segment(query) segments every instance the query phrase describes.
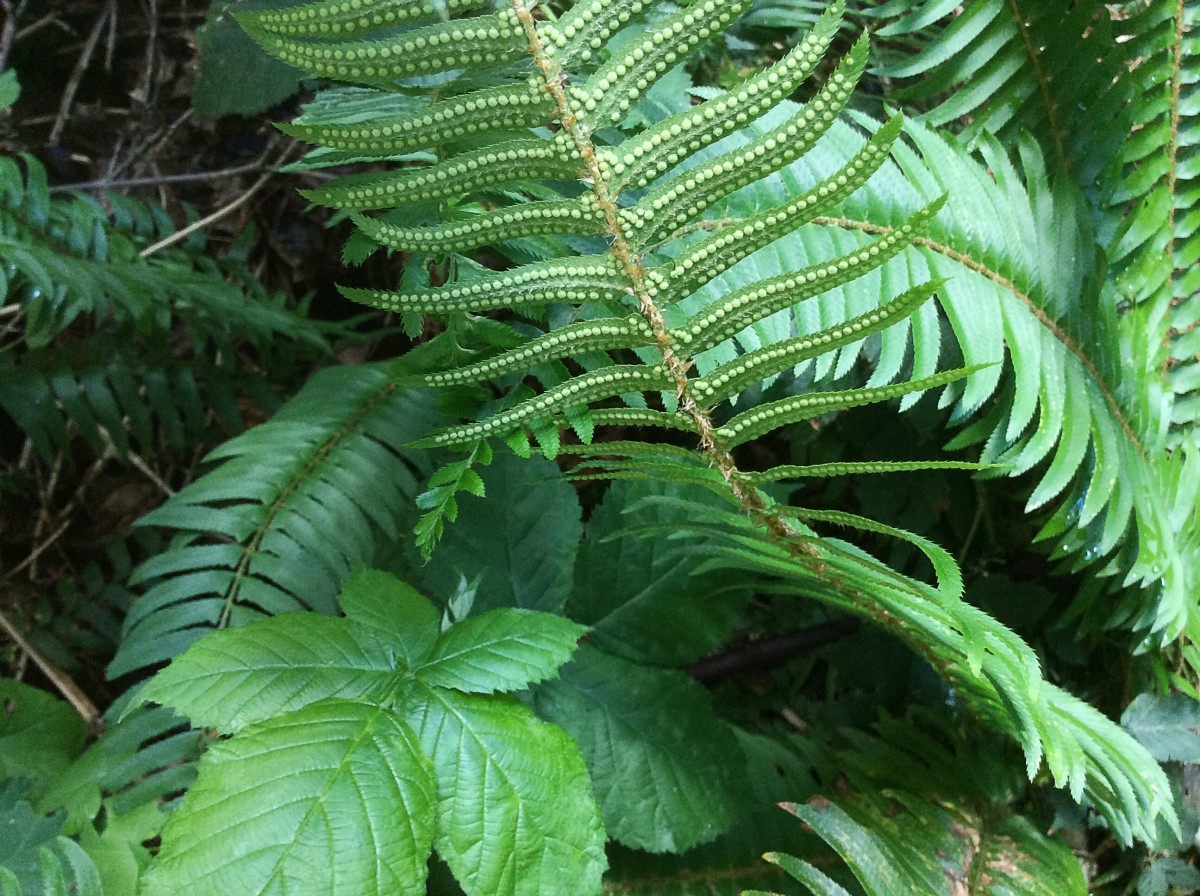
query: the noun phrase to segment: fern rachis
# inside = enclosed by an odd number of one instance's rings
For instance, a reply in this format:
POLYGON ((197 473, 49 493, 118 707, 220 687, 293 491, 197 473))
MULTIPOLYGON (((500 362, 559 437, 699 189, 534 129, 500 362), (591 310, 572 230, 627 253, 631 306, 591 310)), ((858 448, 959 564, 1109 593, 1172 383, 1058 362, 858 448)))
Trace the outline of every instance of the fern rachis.
MULTIPOLYGON (((901 253, 938 212, 939 199, 853 251, 766 279, 748 278, 701 308, 691 301, 700 289, 806 224, 825 219, 886 164, 902 126, 897 118, 880 126, 828 172, 774 204, 728 221, 705 217, 714 205, 805 156, 832 129, 866 64, 867 44, 858 41, 809 100, 770 129, 734 146, 721 142, 782 102, 821 60, 840 19, 835 6, 776 67, 724 95, 714 95, 626 138, 621 126, 650 87, 745 7, 700 1, 613 38, 641 8, 602 0, 576 5, 557 20, 519 1, 494 13, 426 25, 439 6, 414 4, 401 18, 412 28, 372 38, 371 5, 320 4, 245 18, 265 46, 328 75, 372 84, 378 117, 305 117, 288 128, 298 136, 355 154, 382 158, 431 149, 430 163, 336 180, 311 195, 320 202, 356 211, 360 232, 387 247, 447 257, 468 276, 434 288, 416 271, 400 289, 346 291, 351 298, 384 309, 448 317, 452 343, 481 311, 515 311, 540 325, 498 323, 513 338, 454 345, 472 360, 415 374, 411 363, 392 371, 395 384, 455 388, 468 383, 495 382, 494 399, 471 421, 436 430, 421 443, 491 457, 485 442, 498 436, 528 455, 530 432, 546 457, 564 451, 585 456, 580 475, 704 486, 721 497, 718 506, 670 492, 650 500, 677 513, 678 550, 697 575, 744 573, 773 593, 802 595, 871 620, 901 637, 945 676, 966 705, 1020 742, 1031 777, 1044 759, 1055 782, 1091 799, 1121 839, 1150 838, 1157 819, 1173 820, 1161 772, 1127 737, 1090 708, 1042 680, 1035 653, 1011 632, 961 599, 962 581, 954 561, 931 541, 850 513, 774 504, 767 483, 801 473, 796 464, 754 473, 740 469, 735 451, 783 426, 848 407, 918 394, 975 373, 974 366, 825 392, 785 388, 783 397, 759 405, 754 390, 802 364, 855 344, 918 312, 940 283, 920 282, 869 310, 742 352, 736 337, 764 319, 866 274, 901 253), (851 526, 909 542, 933 563, 936 586, 900 574, 852 545, 818 534, 809 525, 851 526), (692 452, 626 437, 604 442, 611 428, 667 428, 689 435, 699 449, 692 452), (404 217, 428 198, 463 201, 443 224, 415 224, 404 217), (493 244, 515 261, 503 270, 475 268, 454 253, 493 244), (438 93, 423 105, 391 87, 419 89, 433 77, 438 93), (520 241, 537 237, 554 258, 522 256, 520 241), (562 446, 559 432, 574 428, 583 445, 562 446), (700 371, 700 353, 717 350, 715 363, 700 371)), ((461 461, 436 475, 422 500, 429 539, 455 511, 454 491, 482 492, 482 481, 461 461)), ((330 725, 337 698, 294 691, 272 713, 307 712, 330 725)), ((422 706, 439 719, 456 707, 419 688, 404 691, 413 702, 375 701, 408 712, 415 731, 422 706)), ((446 841, 461 882, 492 880, 446 841)), ((193 800, 165 842, 166 855, 181 857, 193 800)), ((163 684, 147 693, 194 712, 195 697, 163 684)), ((205 653, 198 645, 158 680, 168 681, 205 653)), ((266 720, 252 737, 274 738, 280 729, 266 720)), ((523 892, 518 880, 502 892, 523 892)))

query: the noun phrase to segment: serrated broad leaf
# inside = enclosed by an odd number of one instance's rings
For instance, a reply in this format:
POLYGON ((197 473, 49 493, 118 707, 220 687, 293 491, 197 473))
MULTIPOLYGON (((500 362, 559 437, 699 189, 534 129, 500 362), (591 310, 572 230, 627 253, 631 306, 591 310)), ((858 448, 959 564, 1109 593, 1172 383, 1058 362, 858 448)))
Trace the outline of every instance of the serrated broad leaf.
POLYGON ((1184 694, 1174 693, 1162 696, 1144 693, 1136 697, 1122 715, 1121 725, 1159 761, 1200 763, 1200 702, 1184 694))
POLYGON ((534 706, 544 717, 563 726, 583 750, 609 834, 625 845, 656 852, 679 852, 717 837, 733 823, 749 786, 745 774, 746 759, 729 728, 714 714, 709 697, 699 684, 680 672, 642 666, 585 646, 556 680, 536 688, 534 706))
POLYGON ((142 885, 145 896, 228 893, 243 896, 416 896, 423 893, 433 829, 435 788, 432 768, 409 726, 392 711, 351 701, 334 699, 322 701, 247 729, 238 737, 213 745, 202 762, 199 777, 163 830, 163 847, 142 885))
POLYGON ((568 660, 587 629, 563 617, 538 611, 501 608, 457 623, 441 636, 415 674, 416 678, 426 684, 471 693, 489 693, 518 690, 555 675, 560 666, 568 660))
POLYGON ((187 715, 194 724, 230 733, 320 700, 335 697, 380 700, 400 679, 391 655, 361 644, 343 619, 308 613, 290 613, 235 629, 218 630, 198 640, 152 679, 140 693, 139 699, 167 705, 187 715))
POLYGON ((475 603, 479 611, 505 606, 554 612, 562 608, 569 592, 575 557, 581 535, 581 511, 574 491, 551 462, 541 459, 524 462, 507 452, 499 452, 489 467, 480 472, 488 499, 460 495, 460 519, 447 528, 438 548, 422 573, 431 592, 450 594, 463 574, 469 579, 483 571, 475 603))
POLYGON ((671 540, 666 530, 686 516, 686 511, 667 503, 639 503, 651 497, 688 495, 698 501, 719 506, 721 501, 700 491, 675 483, 628 481, 614 483, 590 519, 579 560, 574 589, 568 607, 571 616, 593 627, 591 643, 605 651, 634 660, 663 665, 676 665, 695 661, 713 649, 727 636, 750 593, 741 576, 712 571, 700 577, 692 575, 693 560, 679 554, 677 543, 671 540), (638 531, 644 527, 655 527, 653 532, 638 531))
POLYGON ((604 832, 580 751, 562 729, 536 719, 526 707, 505 698, 463 694, 418 685, 414 687, 404 708, 436 770, 438 792, 436 849, 469 896, 586 896, 600 892, 604 858, 604 832))
POLYGON ((421 663, 437 638, 439 623, 437 610, 431 602, 410 585, 390 574, 379 570, 361 569, 351 574, 343 587, 339 600, 357 640, 365 646, 373 643, 393 654, 403 668, 412 669, 421 663))
POLYGON ((350 575, 340 597, 347 618, 328 617, 313 613, 289 613, 233 629, 218 630, 195 642, 148 683, 138 699, 171 706, 187 715, 193 723, 228 733, 320 700, 336 697, 382 702, 399 687, 405 671, 420 663, 437 636, 437 613, 431 603, 412 588, 385 572, 361 569, 350 575))

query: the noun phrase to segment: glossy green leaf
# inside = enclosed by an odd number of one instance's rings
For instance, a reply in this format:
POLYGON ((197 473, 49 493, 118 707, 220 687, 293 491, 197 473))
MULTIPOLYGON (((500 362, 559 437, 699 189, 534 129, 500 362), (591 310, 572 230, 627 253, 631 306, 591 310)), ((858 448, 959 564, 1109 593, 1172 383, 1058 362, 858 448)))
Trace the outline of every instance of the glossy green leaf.
POLYGON ((644 666, 584 646, 558 679, 536 688, 534 705, 540 714, 563 727, 583 749, 608 833, 625 845, 656 852, 679 852, 711 840, 729 828, 743 807, 749 785, 745 773, 745 757, 727 725, 716 717, 704 688, 681 672, 644 666))
POLYGON ((566 602, 582 528, 580 505, 573 489, 549 461, 523 461, 506 451, 498 453, 492 463, 480 473, 488 498, 461 497, 459 521, 447 528, 440 545, 422 574, 433 593, 451 594, 462 575, 469 580, 482 573, 477 595, 476 612, 503 606, 554 612, 566 602))
POLYGON ((437 779, 437 852, 452 870, 468 896, 590 896, 601 892, 600 877, 605 867, 603 829, 580 750, 560 728, 537 720, 529 710, 505 698, 464 694, 419 686, 413 689, 403 709, 435 767, 437 779))
POLYGON ((364 649, 344 620, 307 613, 291 613, 241 627, 214 632, 196 642, 162 671, 141 691, 140 699, 167 705, 187 715, 196 724, 229 733, 320 700, 335 697, 381 700, 400 680, 393 657, 381 651, 364 649))
POLYGON ((501 608, 458 622, 441 636, 415 673, 416 679, 428 685, 472 693, 490 693, 518 690, 555 675, 561 665, 569 659, 587 629, 560 616, 528 610, 501 608))
POLYGON ((38 791, 54 783, 66 768, 82 751, 87 733, 87 724, 67 703, 40 689, 16 680, 4 678, 0 680, 0 780, 26 777, 34 783, 38 791))
POLYGON ((199 777, 164 829, 162 850, 143 884, 146 896, 213 893, 372 896, 415 896, 424 892, 428 856, 433 838, 434 772, 408 725, 390 710, 331 698, 248 728, 235 738, 211 746, 203 761, 199 777))
POLYGON ((692 559, 679 553, 669 531, 687 516, 687 511, 676 505, 646 501, 652 497, 688 495, 718 507, 720 502, 680 485, 649 482, 615 482, 591 517, 578 562, 576 585, 568 605, 569 615, 592 627, 590 642, 604 651, 638 661, 662 665, 676 665, 695 661, 716 647, 729 634, 751 591, 738 576, 713 572, 700 577, 692 574, 692 559))

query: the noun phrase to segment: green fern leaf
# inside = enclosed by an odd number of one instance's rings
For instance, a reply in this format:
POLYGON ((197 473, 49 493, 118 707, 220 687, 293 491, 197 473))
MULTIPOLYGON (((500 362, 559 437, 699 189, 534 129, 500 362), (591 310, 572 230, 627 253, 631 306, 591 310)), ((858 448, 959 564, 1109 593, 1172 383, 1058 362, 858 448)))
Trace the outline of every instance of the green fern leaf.
POLYGON ((132 582, 151 584, 126 619, 125 637, 109 671, 113 677, 172 658, 208 630, 299 609, 334 612, 336 595, 351 567, 371 561, 378 538, 390 536, 419 486, 411 464, 423 464, 420 454, 399 455, 394 448, 425 432, 436 418, 418 395, 401 395, 387 372, 379 367, 330 368, 315 378, 269 422, 224 445, 211 459, 224 462, 141 521, 143 525, 167 526, 183 533, 172 547, 135 571, 132 582), (313 512, 338 523, 318 529, 308 519, 313 512), (204 543, 214 533, 224 544, 204 543))
POLYGON ((642 92, 655 80, 689 56, 706 41, 723 30, 744 12, 751 0, 718 3, 713 0, 695 0, 695 2, 652 26, 639 43, 630 48, 629 56, 615 56, 572 92, 581 107, 581 120, 589 127, 596 128, 619 124, 642 92))
POLYGON ((351 36, 370 32, 381 27, 412 24, 486 6, 485 0, 407 0, 403 3, 392 0, 346 0, 342 2, 320 1, 286 8, 240 13, 244 22, 278 34, 307 34, 316 29, 331 36, 351 36))
MULTIPOLYGON (((481 149, 461 153, 450 159, 418 169, 406 168, 384 174, 373 173, 343 176, 318 189, 301 192, 303 196, 316 203, 335 207, 361 210, 385 208, 409 202, 436 201, 493 188, 528 179, 574 179, 580 172, 580 162, 568 149, 564 139, 527 139, 500 143, 481 149)), ((296 123, 305 121, 303 115, 296 123)))
MULTIPOLYGON (((388 310, 437 314, 461 323, 463 312, 510 310, 570 326, 638 311, 653 339, 616 359, 572 345, 563 356, 549 351, 556 329, 535 334, 537 370, 474 363, 472 374, 532 372, 542 391, 525 382, 423 444, 451 446, 501 436, 519 454, 530 455, 529 433, 548 457, 564 449, 558 432, 586 417, 587 431, 613 425, 670 427, 698 437, 698 462, 652 457, 627 445, 608 460, 598 449, 582 476, 645 477, 706 485, 742 511, 741 515, 676 499, 696 540, 679 548, 693 568, 751 570, 776 579, 775 589, 813 598, 894 629, 939 670, 973 710, 1020 742, 1031 776, 1044 758, 1056 783, 1092 796, 1119 838, 1149 837, 1157 817, 1172 818, 1160 772, 1130 740, 1042 681, 1033 651, 995 621, 957 598, 953 565, 932 550, 944 591, 905 577, 850 545, 820 537, 802 522, 775 514, 767 497, 744 483, 731 449, 783 426, 825 413, 952 384, 942 398, 960 422, 981 408, 1010 369, 1011 411, 988 417, 970 434, 988 438, 983 463, 1035 464, 1062 440, 1030 431, 1055 405, 1044 393, 1061 388, 1047 360, 1069 355, 1069 375, 1085 383, 1094 418, 1091 470, 1076 471, 1072 486, 1108 488, 1129 447, 1116 420, 1138 441, 1114 387, 1115 360, 1103 347, 1093 359, 1081 347, 1102 324, 1101 314, 1068 333, 1057 321, 1056 305, 1088 286, 1081 302, 1095 303, 1093 243, 1078 226, 1084 209, 1065 181, 1051 181, 1031 142, 1018 145, 1019 169, 999 149, 985 148, 990 171, 917 126, 910 131, 925 160, 897 140, 899 119, 874 129, 866 141, 837 121, 867 63, 867 43, 859 40, 804 107, 791 107, 764 85, 694 108, 678 108, 666 128, 627 138, 622 130, 648 121, 633 102, 740 8, 698 1, 630 35, 593 68, 587 63, 622 20, 618 3, 594 0, 554 24, 519 3, 499 14, 520 25, 528 60, 493 75, 526 79, 499 87, 478 69, 423 102, 404 97, 393 114, 296 125, 291 132, 338 149, 388 160, 417 149, 437 152, 414 161, 462 199, 504 184, 500 210, 398 235, 397 246, 458 247, 487 237, 499 243, 512 269, 486 273, 456 259, 466 275, 438 289, 346 292, 349 297, 388 310), (794 390, 787 399, 747 409, 719 425, 710 402, 736 399, 801 365, 818 381, 847 376, 866 345, 879 346, 879 364, 868 386, 829 392, 794 390), (547 143, 546 158, 574 170, 573 184, 522 183, 515 167, 509 180, 492 159, 478 180, 462 162, 489 140, 547 143), (554 243, 565 257, 536 261, 510 245, 551 208, 582 222, 554 243), (965 368, 937 373, 941 348, 938 311, 919 303, 923 282, 957 274, 939 289, 965 368), (1076 265, 1024 264, 1008 247, 1039 238, 1076 265), (796 268, 794 258, 806 260, 805 280, 775 281, 760 310, 753 287, 796 268), (896 326, 885 328, 879 305, 902 283, 896 326), (930 220, 942 193, 953 172, 952 202, 937 221, 930 220), (889 284, 848 294, 842 280, 889 284), (789 260, 790 267, 762 274, 770 257, 789 260), (779 332, 800 340, 771 355, 779 332), (704 306, 733 294, 744 306, 704 306), (649 187, 643 196, 620 192, 629 182, 649 187), (697 355, 678 333, 687 333, 707 350, 697 355), (832 351, 817 352, 812 337, 829 337, 832 351), (884 237, 875 247, 863 246, 863 231, 884 237), (915 241, 921 252, 886 257, 915 241)), ((415 686, 418 728, 435 758, 441 749, 489 769, 486 750, 459 715, 469 696, 438 697, 415 686)), ((1084 510, 1104 515, 1104 541, 1123 529, 1133 492, 1153 474, 1145 463, 1128 489, 1083 499, 1084 510)), ((493 21, 486 15, 341 46, 356 54, 344 77, 372 47, 407 47, 414 34, 462 34, 493 21)), ((810 65, 840 12, 821 20, 805 51, 780 64, 779 84, 810 65)), ((318 27, 286 41, 314 57, 330 52, 318 27)), ((411 192, 386 217, 363 226, 386 240, 385 219, 404 221, 411 192)), ((347 189, 377 190, 425 171, 347 183, 347 189)), ((453 869, 467 846, 454 832, 438 842, 453 869)), ((1137 517, 1151 541, 1162 514, 1153 507, 1137 517)), ((500 728, 482 720, 495 751, 506 752, 500 728)), ((492 885, 501 872, 489 856, 481 879, 492 885)), ((464 60, 451 51, 428 65, 456 66, 464 60)), ((1078 455, 1075 434, 1055 477, 1078 455)), ((1160 617, 1179 611, 1176 601, 1162 601, 1160 617)), ((453 805, 447 826, 467 818, 453 805)))
POLYGON ((243 27, 268 53, 297 68, 337 80, 386 84, 398 79, 418 77, 451 69, 500 64, 518 59, 524 50, 522 33, 511 10, 492 16, 478 16, 463 20, 449 21, 405 31, 386 42, 356 41, 315 45, 257 27, 252 16, 242 20, 243 27))
POLYGON ((782 59, 768 70, 741 83, 727 93, 669 117, 622 143, 620 159, 610 151, 600 153, 600 162, 612 172, 614 189, 626 190, 644 187, 699 150, 714 143, 740 127, 739 117, 754 119, 788 96, 811 75, 822 59, 840 23, 841 3, 831 5, 811 31, 782 59))
POLYGON ((919 380, 887 386, 793 396, 764 404, 743 412, 716 430, 716 435, 726 444, 735 446, 757 438, 779 427, 839 410, 897 397, 914 392, 925 391, 965 377, 979 367, 949 371, 919 380))
POLYGON ((95 864, 78 843, 57 834, 62 821, 45 817, 37 812, 22 797, 18 780, 8 780, 0 788, 0 822, 9 833, 0 844, 0 892, 7 896, 104 896, 103 884, 95 864))
POLYGON ((485 88, 460 98, 434 104, 422 111, 387 119, 360 123, 307 125, 303 124, 279 125, 282 131, 299 139, 351 152, 390 156, 451 142, 474 134, 535 127, 546 123, 553 113, 552 102, 536 84, 528 83, 518 87, 485 88))

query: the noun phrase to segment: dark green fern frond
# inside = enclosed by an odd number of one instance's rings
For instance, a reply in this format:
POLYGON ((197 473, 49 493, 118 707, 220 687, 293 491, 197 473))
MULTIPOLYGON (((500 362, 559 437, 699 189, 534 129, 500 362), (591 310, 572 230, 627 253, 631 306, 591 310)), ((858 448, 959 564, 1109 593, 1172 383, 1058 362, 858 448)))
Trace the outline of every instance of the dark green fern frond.
POLYGON ((80 437, 98 458, 110 452, 126 460, 131 449, 152 454, 162 441, 175 453, 209 441, 214 429, 211 414, 225 433, 237 433, 244 428, 242 401, 271 412, 277 403, 271 384, 256 372, 153 356, 151 351, 130 351, 127 346, 94 345, 76 358, 71 352, 48 349, 17 359, 0 355, 0 405, 23 430, 40 456, 49 462, 56 453, 69 454, 73 437, 80 437))
MULTIPOLYGON (((1038 831, 1036 822, 1007 806, 1013 792, 1010 768, 994 743, 985 751, 952 732, 940 731, 937 739, 908 721, 886 719, 879 724, 881 739, 857 736, 853 747, 839 751, 830 765, 845 777, 838 782, 839 795, 830 799, 818 795, 803 805, 783 804, 842 857, 850 871, 869 896, 1000 896, 1011 893, 1045 896, 1084 896, 1088 886, 1079 862, 1066 845, 1038 831)), ((801 882, 816 896, 839 896, 848 892, 817 866, 828 867, 811 853, 806 860, 775 853, 767 858, 801 882)))
POLYGON ((161 438, 175 452, 210 441, 213 417, 228 434, 243 428, 241 403, 271 411, 277 402, 271 382, 251 364, 239 363, 248 352, 278 379, 295 373, 295 360, 327 355, 331 330, 286 307, 252 278, 235 250, 218 259, 206 257, 203 237, 183 246, 145 253, 175 229, 161 209, 127 197, 110 196, 104 205, 87 196, 51 197, 42 166, 27 156, 22 166, 12 159, 0 157, 0 297, 11 326, 24 336, 0 352, 0 406, 17 424, 43 459, 70 454, 71 439, 81 437, 95 456, 127 457, 132 444, 150 454, 161 438))
POLYGON ((226 443, 208 458, 221 463, 142 520, 140 524, 168 527, 177 533, 170 548, 138 567, 131 581, 148 587, 127 616, 123 641, 109 671, 113 678, 170 659, 209 630, 293 610, 335 611, 337 591, 352 566, 369 563, 379 542, 395 537, 397 523, 416 495, 423 462, 419 453, 400 454, 397 448, 427 431, 435 417, 420 393, 403 393, 387 370, 376 366, 328 368, 310 382, 269 421, 226 443))
MULTIPOLYGON (((1111 423, 1115 359, 1088 360, 1046 309, 1076 292, 1028 298, 1045 280, 1089 284, 1091 270, 1076 228, 1055 225, 1046 174, 1033 154, 1022 172, 992 159, 996 180, 968 165, 942 182, 900 142, 900 119, 855 131, 838 121, 867 63, 867 44, 859 40, 833 68, 819 63, 842 14, 834 3, 795 50, 767 74, 648 125, 636 103, 667 73, 747 5, 698 0, 634 30, 593 57, 641 5, 590 0, 555 22, 522 2, 498 5, 500 12, 330 43, 320 18, 344 16, 337 3, 315 8, 307 29, 276 29, 262 16, 252 21, 256 36, 297 60, 320 59, 323 72, 378 86, 370 95, 380 114, 302 121, 288 132, 325 147, 385 162, 404 156, 403 167, 331 184, 315 198, 337 207, 388 212, 359 224, 364 234, 394 248, 449 258, 470 275, 424 289, 346 290, 348 298, 391 311, 430 313, 455 323, 483 311, 520 314, 527 344, 422 378, 424 383, 492 382, 495 397, 468 420, 430 435, 425 444, 468 448, 498 436, 526 455, 531 434, 548 457, 564 449, 589 456, 579 475, 701 484, 723 495, 730 511, 698 512, 685 528, 719 535, 727 547, 697 549, 701 572, 723 564, 778 577, 780 590, 803 594, 879 623, 912 643, 986 719, 1021 742, 1031 775, 1045 756, 1056 783, 1097 798, 1121 838, 1148 837, 1158 817, 1172 818, 1161 771, 1111 725, 1043 682, 1030 647, 962 599, 954 562, 927 541, 853 515, 780 507, 741 473, 735 449, 800 420, 863 403, 904 399, 951 384, 943 398, 963 420, 982 406, 1003 375, 1005 325, 1014 351, 1041 354, 1018 365, 1020 398, 1010 419, 980 424, 1005 442, 985 460, 1031 466, 1053 447, 1061 426, 1032 450, 1034 414, 1053 411, 1059 383, 1040 380, 1067 363, 1095 412, 1111 423), (905 539, 931 558, 940 586, 924 585, 809 527, 850 525, 905 539), (987 219, 975 259, 935 239, 948 226, 935 218, 946 183, 969 204, 979 183, 987 219), (552 234, 562 256, 535 261, 511 252, 508 270, 457 264, 453 252, 552 234), (799 366, 823 379, 848 372, 867 345, 878 348, 878 365, 868 385, 823 393, 789 374, 799 366), (1005 246, 1046 232, 1073 252, 1071 266, 1024 268, 1005 246), (1018 306, 990 304, 981 312, 948 295, 966 272, 982 275, 986 288, 1019 291, 1018 306), (927 300, 937 289, 961 346, 963 369, 942 370, 938 314, 927 300), (625 430, 660 427, 691 435, 696 454, 654 451, 625 430), (439 64, 446 69, 423 102, 397 95, 439 64), (786 101, 808 70, 830 71, 803 106, 786 101), (466 209, 430 226, 427 190, 466 209), (387 46, 414 52, 413 61, 368 62, 387 46), (755 407, 759 388, 781 381, 784 397, 755 407), (589 447, 564 446, 559 433, 573 429, 589 447), (796 235, 837 230, 847 237, 815 241, 796 235), (495 77, 455 76, 462 64, 495 77), (520 56, 509 26, 516 23, 525 46, 520 56), (845 297, 851 282, 878 284, 845 297), (463 47, 445 46, 445 34, 462 37, 463 47), (870 214, 846 219, 846 210, 866 207, 870 214), (894 153, 913 185, 887 160, 894 153), (603 440, 613 434, 620 444, 606 452, 603 440), (958 265, 939 270, 935 256, 958 265)), ((473 489, 467 466, 438 481, 429 509, 459 488, 473 489)), ((1040 499, 1048 500, 1072 482, 1091 483, 1070 453, 1057 485, 1040 499)), ((1097 507, 1115 513, 1118 536, 1129 516, 1120 496, 1097 507)), ((1096 438, 1096 452, 1131 449, 1118 439, 1096 438)), ((1076 196, 1052 193, 1074 215, 1076 196)), ((1098 460, 1108 488, 1112 460, 1098 460)))
POLYGON ((928 108, 921 119, 933 126, 963 126, 963 137, 969 146, 986 134, 1012 146, 1022 132, 1033 133, 1054 165, 1090 180, 1119 147, 1121 133, 1117 127, 1098 134, 1093 122, 1117 118, 1124 101, 1124 80, 1118 78, 1126 56, 1114 38, 1123 28, 1111 5, 1091 0, 1066 7, 1027 0, 981 0, 964 4, 926 0, 922 2, 864 7, 863 12, 885 22, 876 32, 880 47, 877 74, 896 80, 895 97, 928 108))
POLYGON ((1200 416, 1200 331, 1200 276, 1195 262, 1200 255, 1200 190, 1196 159, 1200 151, 1200 131, 1195 110, 1200 91, 1200 10, 1179 0, 1169 3, 1129 3, 1130 17, 1123 24, 1125 60, 1132 74, 1124 80, 1129 99, 1119 130, 1129 133, 1104 181, 1113 187, 1102 199, 1101 231, 1114 272, 1107 301, 1127 311, 1120 320, 1130 356, 1145 373, 1146 382, 1164 379, 1169 403, 1160 426, 1170 426, 1166 444, 1192 449, 1200 416))

